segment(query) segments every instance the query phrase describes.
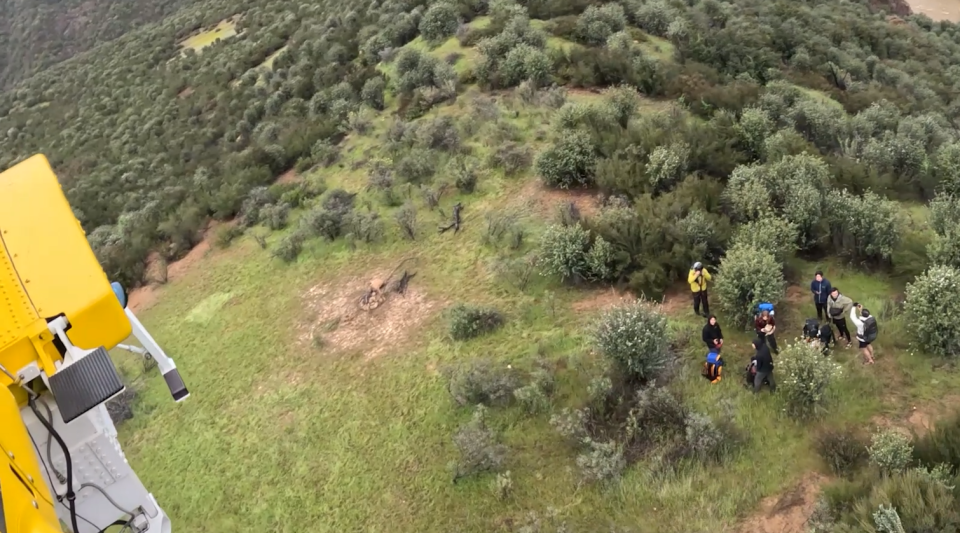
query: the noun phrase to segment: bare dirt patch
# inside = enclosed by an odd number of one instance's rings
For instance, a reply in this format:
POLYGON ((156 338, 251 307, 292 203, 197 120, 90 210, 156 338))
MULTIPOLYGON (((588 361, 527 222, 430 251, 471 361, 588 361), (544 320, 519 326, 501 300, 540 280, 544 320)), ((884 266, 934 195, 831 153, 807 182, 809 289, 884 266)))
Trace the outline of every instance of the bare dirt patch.
POLYGON ((181 91, 179 92, 177 96, 182 99, 184 99, 188 97, 194 93, 195 92, 194 88, 188 86, 181 91))
POLYGON ((805 533, 806 525, 815 508, 821 487, 827 479, 823 476, 815 473, 809 473, 803 477, 796 486, 780 495, 764 499, 760 504, 760 510, 753 516, 744 522, 738 530, 741 533, 805 533))
POLYGON ((906 422, 910 429, 920 437, 933 429, 934 425, 939 419, 950 415, 960 409, 960 395, 950 395, 928 405, 913 406, 909 414, 906 418, 906 422))
POLYGON ((275 183, 279 184, 294 183, 300 181, 301 178, 295 169, 290 169, 279 176, 275 183))
POLYGON ((960 22, 960 0, 909 0, 908 3, 913 12, 928 15, 933 21, 946 20, 953 22, 960 22))
MULTIPOLYGON (((362 351, 367 361, 386 353, 414 337, 421 326, 440 311, 442 303, 429 297, 416 286, 416 277, 411 282, 403 295, 388 289, 384 302, 374 309, 367 311, 361 310, 359 302, 368 289, 371 279, 386 279, 390 272, 383 271, 364 276, 323 283, 313 287, 304 294, 304 306, 315 316, 313 320, 300 325, 300 341, 325 351, 346 352, 362 351)), ((390 282, 399 279, 397 274, 390 282)))
POLYGON ((620 292, 613 288, 603 289, 590 291, 585 297, 574 302, 571 307, 574 311, 581 312, 587 312, 596 311, 615 306, 619 304, 635 301, 636 297, 628 291, 620 292))
MULTIPOLYGON (((167 265, 166 270, 166 283, 174 281, 181 278, 194 269, 201 260, 205 257, 212 247, 212 241, 216 228, 222 224, 214 221, 209 224, 200 242, 185 256, 179 260, 167 265)), ((159 285, 155 283, 151 283, 128 292, 128 307, 135 313, 152 307, 156 302, 159 285)), ((154 255, 148 258, 147 272, 156 270, 158 256, 154 255)))
POLYGON ((521 190, 517 198, 518 202, 533 209, 537 214, 555 218, 561 205, 568 203, 573 203, 582 216, 595 216, 599 211, 601 202, 599 197, 595 191, 583 189, 555 189, 546 187, 541 180, 537 179, 528 182, 521 190))

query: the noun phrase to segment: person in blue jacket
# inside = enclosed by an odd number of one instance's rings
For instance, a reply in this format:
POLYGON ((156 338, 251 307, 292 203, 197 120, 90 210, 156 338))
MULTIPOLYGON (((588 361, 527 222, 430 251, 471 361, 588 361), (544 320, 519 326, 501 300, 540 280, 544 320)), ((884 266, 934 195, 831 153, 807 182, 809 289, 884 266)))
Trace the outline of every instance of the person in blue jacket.
POLYGON ((811 284, 811 289, 814 299, 818 320, 823 320, 823 317, 826 313, 827 300, 832 290, 831 282, 823 277, 823 272, 819 270, 815 272, 815 277, 811 284))

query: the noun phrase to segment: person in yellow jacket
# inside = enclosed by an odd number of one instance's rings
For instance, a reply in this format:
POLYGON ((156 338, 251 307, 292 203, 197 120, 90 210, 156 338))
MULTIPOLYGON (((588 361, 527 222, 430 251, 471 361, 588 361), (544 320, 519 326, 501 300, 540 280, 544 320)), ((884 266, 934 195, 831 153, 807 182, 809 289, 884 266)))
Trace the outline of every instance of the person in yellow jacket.
POLYGON ((707 287, 707 282, 711 281, 711 276, 707 270, 703 266, 701 262, 696 262, 688 273, 688 282, 690 285, 693 296, 693 304, 694 310, 697 315, 701 315, 700 310, 702 302, 703 310, 702 316, 706 317, 709 316, 709 307, 707 287))

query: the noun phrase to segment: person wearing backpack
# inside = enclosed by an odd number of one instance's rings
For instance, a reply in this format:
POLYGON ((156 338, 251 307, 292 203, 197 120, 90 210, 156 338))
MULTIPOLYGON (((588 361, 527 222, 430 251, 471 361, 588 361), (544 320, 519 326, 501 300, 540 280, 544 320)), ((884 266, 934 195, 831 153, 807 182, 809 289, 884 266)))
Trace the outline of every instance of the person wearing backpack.
POLYGON ((700 261, 694 263, 688 274, 688 280, 693 296, 693 307, 696 314, 701 315, 700 310, 701 302, 703 306, 703 310, 702 317, 709 317, 709 308, 707 288, 707 282, 711 280, 711 276, 700 261))
POLYGON ((775 319, 769 310, 763 308, 755 320, 755 328, 759 339, 763 340, 770 348, 777 355, 779 351, 775 335, 776 327, 775 319))
POLYGON ((872 316, 868 310, 864 308, 860 304, 854 303, 850 315, 853 322, 857 329, 857 338, 859 342, 859 347, 863 355, 865 364, 875 364, 872 342, 876 340, 878 333, 878 328, 876 318, 872 316))
POLYGON ((823 320, 823 315, 826 311, 828 297, 833 290, 829 281, 823 277, 822 271, 817 270, 815 274, 815 278, 811 283, 810 289, 814 299, 818 320, 823 320))
POLYGON ((853 308, 853 301, 849 298, 841 294, 837 286, 832 286, 830 295, 827 300, 827 313, 838 331, 837 339, 842 336, 846 339, 846 346, 849 347, 851 343, 851 336, 846 323, 846 314, 850 312, 853 308))
POLYGON ((751 362, 748 368, 748 374, 753 374, 753 389, 754 393, 759 393, 764 383, 767 383, 772 393, 776 391, 776 385, 773 374, 774 365, 770 350, 760 337, 752 341, 752 345, 756 351, 755 355, 751 357, 751 362))
POLYGON ((708 353, 703 368, 702 375, 706 378, 713 384, 719 383, 722 379, 722 368, 724 364, 723 360, 717 348, 711 348, 708 353))

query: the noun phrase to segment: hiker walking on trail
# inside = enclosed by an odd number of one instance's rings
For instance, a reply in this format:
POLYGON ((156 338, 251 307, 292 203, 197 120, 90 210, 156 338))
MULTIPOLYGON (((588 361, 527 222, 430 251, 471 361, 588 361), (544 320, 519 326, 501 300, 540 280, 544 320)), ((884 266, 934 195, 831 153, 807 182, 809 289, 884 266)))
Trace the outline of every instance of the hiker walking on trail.
POLYGON ((759 339, 770 347, 775 354, 779 352, 775 336, 776 326, 776 322, 774 318, 767 309, 763 309, 755 320, 755 328, 759 339))
POLYGON ((851 345, 851 336, 846 323, 846 315, 850 312, 853 307, 853 303, 851 299, 841 294, 837 287, 831 287, 831 292, 827 302, 827 312, 834 325, 838 329, 837 340, 842 336, 846 339, 847 347, 851 345))
POLYGON ((827 301, 832 289, 830 282, 823 277, 823 272, 817 269, 814 280, 811 283, 811 292, 813 295, 818 320, 823 320, 823 315, 826 311, 827 301))
POLYGON ((769 385, 771 393, 776 391, 776 385, 773 374, 774 363, 769 349, 762 339, 758 338, 753 340, 752 344, 756 351, 755 355, 751 359, 751 364, 755 371, 753 386, 754 393, 758 393, 765 381, 769 385))
POLYGON ((688 282, 690 285, 693 297, 693 304, 694 310, 697 315, 701 315, 700 311, 701 301, 703 306, 703 311, 702 316, 706 317, 709 316, 709 308, 707 288, 707 282, 711 281, 711 276, 707 270, 703 267, 702 263, 698 261, 693 266, 689 272, 688 277, 688 282))
POLYGON ((714 350, 718 353, 720 352, 723 342, 723 336, 721 328, 715 315, 710 315, 702 331, 702 339, 707 347, 708 350, 714 350))
POLYGON ((864 358, 864 364, 875 364, 872 342, 877 338, 878 330, 876 318, 872 316, 868 310, 864 308, 860 304, 854 303, 850 313, 850 317, 857 329, 857 338, 859 342, 859 347, 864 358))

